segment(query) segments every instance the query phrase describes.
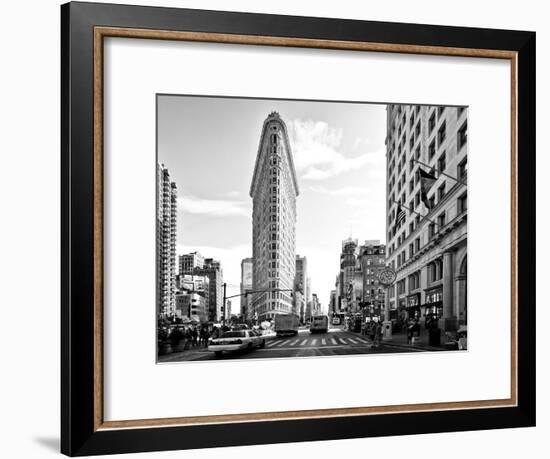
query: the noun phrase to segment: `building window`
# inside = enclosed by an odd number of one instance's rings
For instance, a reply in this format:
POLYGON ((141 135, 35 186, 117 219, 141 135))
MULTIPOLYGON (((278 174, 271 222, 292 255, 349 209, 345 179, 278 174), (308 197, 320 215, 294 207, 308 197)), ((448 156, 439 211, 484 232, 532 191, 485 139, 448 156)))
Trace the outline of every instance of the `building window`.
POLYGON ((443 227, 445 224, 445 212, 442 212, 437 218, 437 224, 439 228, 443 227))
POLYGON ((446 168, 446 153, 444 152, 439 156, 437 164, 439 173, 440 172, 444 172, 446 168))
POLYGON ((400 295, 404 294, 405 292, 405 279, 403 279, 398 282, 397 283, 397 294, 400 295))
POLYGON ((445 108, 445 106, 439 106, 437 110, 438 112, 438 118, 440 118, 444 112, 445 108))
POLYGON ((457 137, 457 144, 458 152, 467 142, 467 121, 465 121, 460 129, 459 129, 457 137))
POLYGON ((439 148, 446 138, 446 124, 444 121, 438 131, 437 137, 438 141, 438 147, 439 145, 439 148))
POLYGON ((438 189, 438 202, 440 202, 443 198, 445 196, 446 188, 446 184, 444 181, 441 186, 438 189))
POLYGON ((430 135, 435 127, 436 121, 435 117, 435 113, 434 111, 429 119, 428 127, 430 135))
POLYGON ((420 237, 416 238, 414 242, 415 248, 415 252, 418 252, 420 249, 420 238, 418 238, 420 237))
POLYGON ((457 209, 458 213, 466 212, 467 210, 467 193, 465 193, 459 197, 457 201, 457 209))
POLYGON ((430 241, 435 235, 436 233, 435 223, 431 223, 428 227, 428 235, 430 241))
POLYGON ((442 267, 443 263, 441 258, 438 259, 428 264, 428 277, 430 282, 434 282, 440 280, 442 277, 442 267))
POLYGON ((459 180, 464 181, 467 179, 467 159, 465 158, 458 166, 457 174, 459 180))
POLYGON ((460 117, 465 110, 466 107, 457 107, 457 117, 460 117))
POLYGON ((420 273, 417 271, 409 276, 409 292, 411 292, 419 288, 420 286, 420 273))
POLYGON ((435 140, 431 142, 428 149, 428 159, 431 160, 435 155, 436 148, 435 147, 435 140))

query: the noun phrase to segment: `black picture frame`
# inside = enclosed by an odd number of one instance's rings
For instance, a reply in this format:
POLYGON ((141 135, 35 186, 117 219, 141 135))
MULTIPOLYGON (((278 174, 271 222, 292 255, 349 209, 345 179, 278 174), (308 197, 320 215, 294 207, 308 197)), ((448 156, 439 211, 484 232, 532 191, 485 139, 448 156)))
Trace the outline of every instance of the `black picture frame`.
POLYGON ((535 426, 535 54, 535 32, 530 32, 303 17, 73 2, 61 6, 61 350, 61 452, 74 456, 306 441, 535 426), (517 238, 519 242, 517 248, 517 405, 513 407, 465 409, 403 413, 195 425, 102 430, 96 428, 94 406, 94 378, 98 377, 94 360, 94 241, 94 32, 95 26, 174 31, 185 31, 356 42, 416 45, 420 46, 512 51, 517 53, 517 238))

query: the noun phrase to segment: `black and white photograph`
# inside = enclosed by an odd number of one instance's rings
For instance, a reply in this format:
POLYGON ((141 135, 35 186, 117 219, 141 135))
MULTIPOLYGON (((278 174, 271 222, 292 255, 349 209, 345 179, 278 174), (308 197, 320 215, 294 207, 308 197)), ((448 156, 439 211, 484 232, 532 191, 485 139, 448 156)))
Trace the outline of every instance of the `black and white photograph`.
POLYGON ((157 363, 236 359, 258 359, 337 356, 360 354, 467 351, 467 200, 468 108, 461 106, 217 97, 157 93, 157 363))

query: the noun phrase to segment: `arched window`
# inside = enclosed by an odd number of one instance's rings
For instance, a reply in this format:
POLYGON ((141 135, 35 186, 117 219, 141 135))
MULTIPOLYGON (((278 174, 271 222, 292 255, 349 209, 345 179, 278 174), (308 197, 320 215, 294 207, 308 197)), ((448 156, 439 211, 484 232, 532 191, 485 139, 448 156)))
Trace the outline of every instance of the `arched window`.
POLYGON ((428 264, 428 278, 430 282, 434 282, 440 280, 442 277, 443 266, 443 262, 441 258, 438 258, 428 264))

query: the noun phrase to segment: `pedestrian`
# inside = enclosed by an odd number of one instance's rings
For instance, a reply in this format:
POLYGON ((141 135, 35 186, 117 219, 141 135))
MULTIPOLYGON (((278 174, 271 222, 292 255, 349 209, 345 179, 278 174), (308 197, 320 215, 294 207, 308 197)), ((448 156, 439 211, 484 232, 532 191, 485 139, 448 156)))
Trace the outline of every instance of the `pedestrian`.
POLYGON ((374 341, 374 346, 377 347, 379 346, 381 340, 382 332, 382 326, 380 322, 378 321, 376 324, 375 328, 374 341))
POLYGON ((372 320, 369 324, 369 336, 372 342, 374 343, 375 339, 376 327, 376 325, 372 320))
POLYGON ((407 326, 407 344, 411 344, 412 342, 413 333, 414 327, 414 321, 411 319, 410 319, 407 326))
POLYGON ((197 327, 193 327, 192 332, 193 347, 197 347, 198 345, 198 332, 197 327))
POLYGON ((206 327, 203 327, 202 329, 201 336, 201 340, 204 347, 206 347, 208 344, 208 331, 206 327))

